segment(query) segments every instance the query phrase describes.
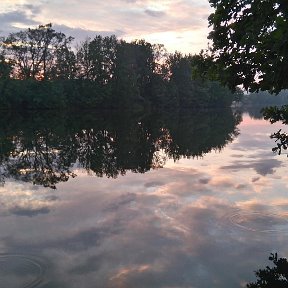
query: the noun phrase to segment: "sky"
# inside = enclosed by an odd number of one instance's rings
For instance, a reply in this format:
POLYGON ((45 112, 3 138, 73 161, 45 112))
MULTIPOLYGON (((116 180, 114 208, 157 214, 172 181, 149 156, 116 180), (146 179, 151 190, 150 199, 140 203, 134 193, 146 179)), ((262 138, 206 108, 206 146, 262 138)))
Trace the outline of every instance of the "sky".
POLYGON ((208 43, 207 36, 209 31, 207 19, 212 10, 207 0, 110 0, 106 1, 94 0, 41 0, 37 1, 33 0, 0 0, 0 36, 6 36, 10 33, 42 24, 52 23, 56 31, 60 31, 64 33, 68 36, 73 36, 78 43, 89 37, 93 37, 98 34, 105 36, 114 34, 119 38, 129 41, 136 39, 144 39, 153 44, 164 44, 166 48, 169 52, 179 51, 183 53, 198 53, 202 49, 207 48, 208 43))

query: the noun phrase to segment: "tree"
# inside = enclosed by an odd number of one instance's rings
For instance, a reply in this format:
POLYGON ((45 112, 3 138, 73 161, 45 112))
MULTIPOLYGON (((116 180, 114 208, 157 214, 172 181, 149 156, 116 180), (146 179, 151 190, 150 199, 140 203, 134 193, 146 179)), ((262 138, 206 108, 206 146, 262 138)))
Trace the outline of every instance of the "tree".
POLYGON ((104 37, 97 35, 93 40, 87 39, 78 47, 77 52, 77 60, 79 68, 79 78, 82 79, 94 81, 101 85, 105 85, 113 78, 115 67, 115 63, 117 40, 114 35, 104 37))
POLYGON ((212 107, 226 107, 231 105, 232 101, 239 99, 242 94, 237 89, 237 93, 232 94, 228 88, 221 85, 216 81, 211 81, 214 78, 201 75, 194 76, 196 73, 209 72, 208 60, 201 61, 205 58, 200 55, 183 55, 176 51, 174 54, 170 54, 166 62, 168 66, 171 90, 176 92, 175 95, 178 98, 180 107, 184 108, 189 107, 209 106, 212 107), (210 78, 211 80, 205 81, 206 78, 210 78), (190 75, 192 70, 192 76, 190 75), (202 67, 198 66, 202 65, 202 67), (205 79, 198 79, 203 78, 205 79))
POLYGON ((265 90, 277 93, 281 90, 288 88, 288 19, 288 0, 209 0, 210 4, 216 11, 209 16, 209 24, 213 29, 210 33, 208 38, 213 41, 212 53, 219 75, 221 81, 233 89, 238 85, 243 85, 245 89, 252 91, 265 90))
POLYGON ((9 78, 12 68, 12 62, 7 59, 4 58, 6 57, 2 54, 0 54, 0 80, 7 79, 9 78))
POLYGON ((143 40, 136 40, 129 43, 122 41, 117 45, 117 54, 116 63, 117 75, 119 78, 121 73, 125 73, 122 76, 126 77, 135 81, 135 85, 144 93, 145 89, 150 82, 155 67, 153 46, 149 43, 142 39, 143 40))
POLYGON ((46 25, 41 25, 36 28, 32 29, 23 30, 19 32, 12 33, 3 41, 3 45, 10 59, 14 60, 14 77, 21 79, 28 79, 30 78, 40 80, 53 78, 52 68, 57 62, 57 58, 55 52, 68 47, 73 38, 71 37, 66 37, 62 32, 57 32, 52 28, 52 24, 48 24, 46 25))
POLYGON ((55 62, 53 66, 52 64, 51 70, 51 74, 49 78, 52 79, 63 79, 68 80, 75 79, 76 77, 77 71, 76 60, 76 56, 72 50, 71 51, 70 43, 72 39, 72 38, 68 37, 63 41, 63 45, 62 45, 55 50, 54 55, 54 60, 55 62))
POLYGON ((136 40, 128 43, 122 39, 117 45, 116 54, 116 58, 114 80, 114 84, 116 91, 119 91, 115 100, 115 102, 123 106, 127 106, 137 103, 142 105, 147 95, 147 90, 149 90, 155 67, 153 46, 144 40, 136 40))
POLYGON ((89 48, 90 38, 87 38, 86 40, 79 45, 78 44, 76 55, 78 70, 77 68, 78 73, 77 78, 82 79, 89 79, 90 77, 90 73, 92 62, 91 64, 91 59, 89 53, 89 48))
POLYGON ((192 68, 191 63, 191 59, 190 55, 183 55, 179 52, 175 52, 174 54, 170 54, 167 60, 167 63, 169 67, 170 75, 170 84, 177 92, 177 96, 179 103, 181 107, 195 107, 196 97, 199 97, 198 100, 203 101, 199 99, 201 97, 197 90, 197 83, 196 85, 197 80, 193 80, 191 76, 191 72, 192 68))
MULTIPOLYGON (((13 62, 7 59, 6 58, 4 52, 1 48, 1 44, 0 47, 0 97, 3 98, 4 93, 10 78, 10 75, 13 68, 13 62)), ((0 40, 1 42, 1 38, 0 40)))

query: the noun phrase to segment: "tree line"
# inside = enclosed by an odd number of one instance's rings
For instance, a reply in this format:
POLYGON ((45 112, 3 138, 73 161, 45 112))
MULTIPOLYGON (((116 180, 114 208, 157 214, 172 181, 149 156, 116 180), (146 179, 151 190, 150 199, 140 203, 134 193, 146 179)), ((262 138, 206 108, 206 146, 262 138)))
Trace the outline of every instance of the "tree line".
POLYGON ((90 108, 104 107, 108 108, 127 107, 148 107, 164 108, 171 107, 175 108, 219 106, 229 106, 235 98, 239 97, 239 93, 233 94, 217 82, 192 78, 192 72, 197 62, 197 55, 184 55, 178 52, 168 54, 163 44, 150 44, 144 40, 136 40, 129 42, 117 39, 115 35, 109 36, 96 35, 93 39, 87 38, 84 42, 75 45, 73 38, 53 29, 51 23, 13 33, 1 39, 0 64, 0 108, 26 108, 30 109, 39 108, 60 108, 67 107, 90 108))

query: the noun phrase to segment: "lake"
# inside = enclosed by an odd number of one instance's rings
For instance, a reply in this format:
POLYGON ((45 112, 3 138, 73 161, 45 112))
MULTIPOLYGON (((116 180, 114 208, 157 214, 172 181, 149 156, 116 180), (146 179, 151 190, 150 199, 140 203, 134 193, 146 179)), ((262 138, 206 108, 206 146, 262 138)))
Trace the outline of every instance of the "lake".
POLYGON ((88 111, 80 115, 71 112, 60 116, 54 113, 3 115, 0 121, 1 134, 0 145, 1 176, 0 201, 0 287, 17 288, 43 287, 47 288, 144 287, 200 287, 245 287, 248 282, 255 281, 254 271, 269 264, 268 258, 271 252, 276 252, 283 257, 288 257, 288 237, 287 154, 278 155, 271 152, 276 143, 268 136, 282 127, 278 124, 272 124, 262 119, 258 119, 229 110, 186 111, 179 113, 99 113, 88 111))

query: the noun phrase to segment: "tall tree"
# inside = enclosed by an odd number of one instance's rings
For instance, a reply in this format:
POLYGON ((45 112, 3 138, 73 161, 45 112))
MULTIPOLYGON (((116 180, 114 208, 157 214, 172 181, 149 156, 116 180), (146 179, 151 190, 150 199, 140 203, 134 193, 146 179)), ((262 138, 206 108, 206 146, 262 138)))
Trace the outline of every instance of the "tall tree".
POLYGON ((114 89, 120 93, 114 94, 114 102, 118 106, 122 106, 120 107, 131 105, 135 99, 140 99, 140 91, 137 82, 136 60, 133 49, 133 45, 122 40, 118 43, 116 53, 116 58, 115 75, 113 83, 115 88, 114 89))
POLYGON ((52 65, 51 70, 51 74, 50 78, 59 79, 75 79, 77 74, 76 56, 72 50, 71 49, 70 44, 70 40, 68 37, 67 41, 64 41, 63 45, 62 45, 55 51, 54 58, 55 63, 52 65))
POLYGON ((4 98, 3 97, 5 93, 5 90, 9 81, 11 72, 12 71, 13 63, 7 59, 5 59, 5 56, 2 52, 0 55, 0 98, 4 98))
POLYGON ((192 78, 191 71, 193 71, 194 60, 192 55, 183 55, 179 52, 176 52, 168 57, 167 62, 169 67, 170 75, 170 85, 176 93, 175 95, 178 99, 180 107, 184 108, 187 107, 197 107, 203 104, 205 105, 210 104, 215 105, 214 100, 209 103, 208 104, 208 100, 211 95, 209 90, 210 82, 205 82, 201 80, 192 78))
POLYGON ((142 88, 142 91, 144 94, 148 84, 150 84, 153 73, 155 69, 154 52, 155 51, 152 45, 144 40, 142 39, 143 40, 138 40, 131 42, 132 47, 134 56, 135 65, 134 68, 137 74, 137 76, 138 86, 142 88))
POLYGON ((57 60, 55 51, 67 47, 73 39, 72 37, 66 37, 66 35, 60 32, 56 32, 52 27, 52 24, 38 26, 37 28, 24 30, 15 33, 11 33, 3 42, 6 51, 10 58, 13 59, 15 64, 13 72, 15 77, 21 79, 27 79, 31 78, 39 80, 48 79, 52 78, 52 68, 55 64, 57 60))
POLYGON ((79 68, 79 78, 94 81, 101 85, 107 84, 113 77, 115 64, 117 40, 114 35, 104 37, 97 35, 93 40, 87 39, 78 47, 77 52, 77 61, 79 68))
POLYGON ((89 54, 89 48, 90 38, 87 38, 86 40, 79 45, 78 44, 77 49, 76 56, 78 69, 76 70, 78 71, 77 78, 82 79, 90 79, 90 72, 92 64, 91 58, 89 54))
POLYGON ((12 62, 7 59, 6 59, 4 54, 0 54, 0 79, 7 79, 9 78, 13 65, 12 67, 12 62))
POLYGON ((237 0, 209 0, 210 4, 216 11, 209 16, 209 24, 213 28, 208 37, 213 41, 213 45, 212 49, 214 58, 221 74, 220 79, 231 88, 235 88, 238 85, 242 85, 247 89, 252 91, 259 90, 269 90, 277 93, 282 89, 288 89, 288 4, 287 0, 245 0, 241 1, 237 0))
POLYGON ((116 56, 115 77, 115 83, 118 91, 122 91, 118 95, 124 94, 121 97, 121 101, 130 97, 130 99, 139 100, 144 98, 148 87, 151 82, 155 68, 154 55, 153 46, 149 43, 144 40, 136 40, 130 43, 121 40, 117 46, 116 56))

